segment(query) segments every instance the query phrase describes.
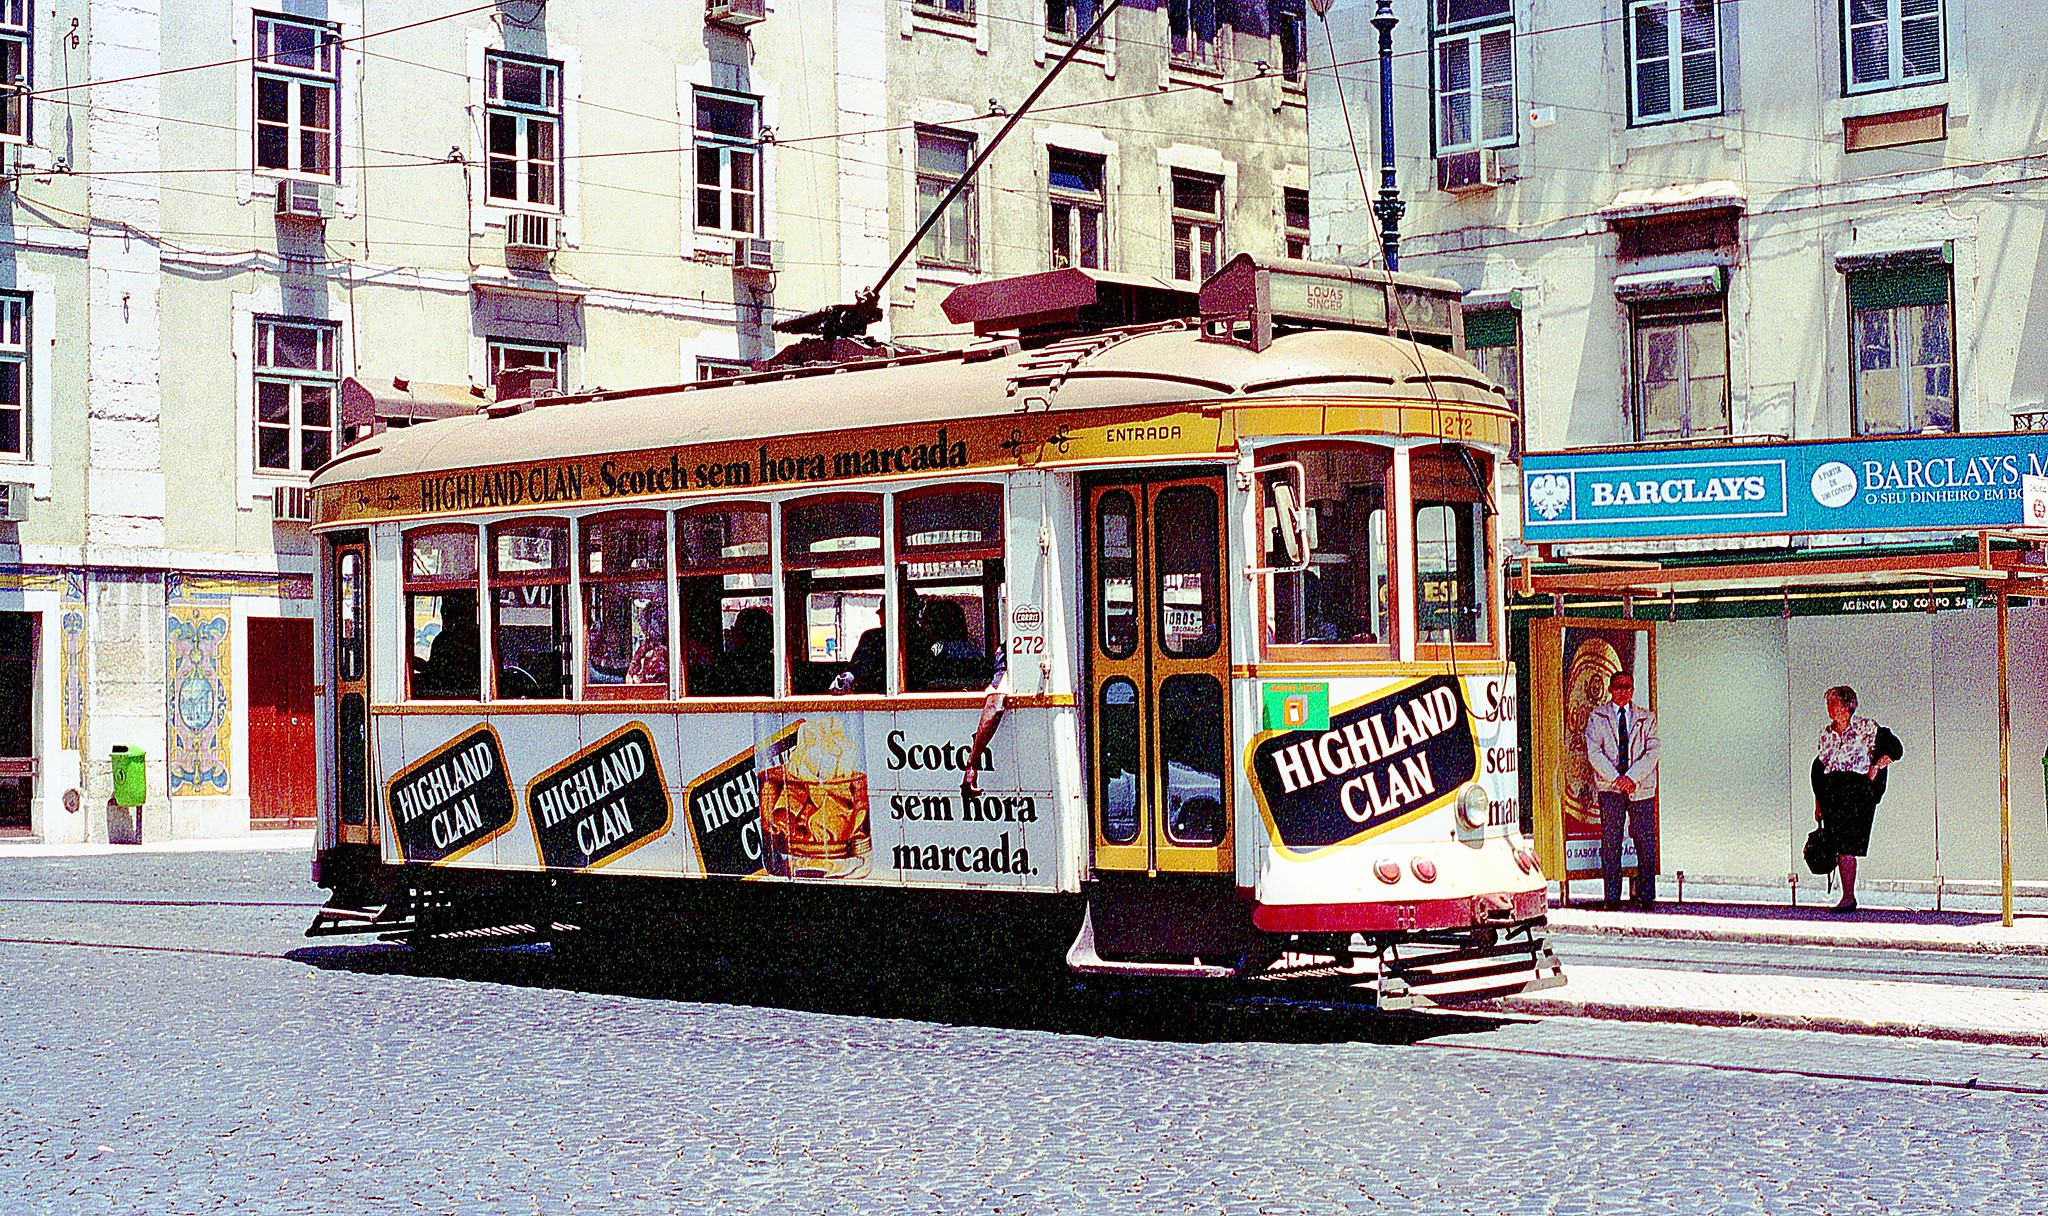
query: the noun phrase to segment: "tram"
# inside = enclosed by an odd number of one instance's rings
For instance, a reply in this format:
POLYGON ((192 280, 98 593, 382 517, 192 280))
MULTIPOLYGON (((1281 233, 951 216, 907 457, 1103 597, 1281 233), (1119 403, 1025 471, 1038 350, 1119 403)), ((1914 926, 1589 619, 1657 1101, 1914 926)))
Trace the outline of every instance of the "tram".
POLYGON ((1513 419, 1498 388, 1463 359, 1458 288, 1445 280, 1241 255, 1161 320, 1161 283, 1072 270, 959 288, 947 308, 980 334, 965 350, 766 371, 719 382, 493 403, 468 416, 373 434, 314 477, 322 696, 316 879, 334 894, 313 931, 382 930, 442 943, 515 921, 543 937, 648 917, 742 924, 771 904, 793 920, 888 921, 913 936, 967 920, 1030 918, 1055 927, 1076 972, 1154 977, 1357 980, 1388 1007, 1495 996, 1563 982, 1544 941, 1546 882, 1519 821, 1515 675, 1506 657, 1493 490, 1513 419))

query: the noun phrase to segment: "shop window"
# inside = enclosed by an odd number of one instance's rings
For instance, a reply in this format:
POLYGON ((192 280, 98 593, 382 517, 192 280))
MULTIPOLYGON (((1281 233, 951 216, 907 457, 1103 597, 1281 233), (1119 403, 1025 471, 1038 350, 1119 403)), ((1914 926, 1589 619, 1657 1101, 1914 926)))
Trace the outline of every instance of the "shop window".
POLYGON ((255 449, 257 470, 268 473, 311 473, 327 462, 333 451, 334 409, 338 377, 338 326, 328 322, 259 317, 255 322, 255 449))
POLYGON ((886 691, 885 574, 880 495, 833 495, 791 501, 783 509, 782 554, 788 622, 790 692, 801 695, 828 692, 878 694, 886 691))
POLYGON ((1850 274, 1848 283, 1855 370, 1852 391, 1857 434, 1884 434, 1955 430, 1954 355, 1950 274, 1946 265, 1867 270, 1850 274))
POLYGON ((1179 658, 1201 658, 1214 654, 1221 643, 1221 576, 1218 539, 1218 508, 1215 488, 1204 485, 1175 485, 1160 491, 1153 506, 1154 571, 1158 579, 1152 593, 1158 616, 1155 626, 1162 650, 1179 658))
POLYGON ((1519 310, 1512 308, 1493 308, 1467 313, 1465 317, 1466 344, 1471 362, 1503 389, 1515 418, 1511 453, 1519 458, 1524 444, 1524 414, 1522 396, 1522 359, 1519 326, 1519 310))
POLYGON ((1632 119, 1638 123, 1649 123, 1721 113, 1721 51, 1717 0, 1636 0, 1630 5, 1627 29, 1632 66, 1632 119))
POLYGON ((488 140, 488 194, 491 201, 549 209, 559 209, 562 136, 561 64, 492 52, 486 58, 486 120, 488 140))
POLYGON ((1220 70, 1222 59, 1218 0, 1168 0, 1171 62, 1176 66, 1197 68, 1213 71, 1220 70))
POLYGON ((973 486, 901 495, 896 500, 897 556, 901 611, 906 633, 904 649, 905 689, 912 692, 980 690, 994 680, 1002 645, 1003 507, 1000 486, 973 486))
POLYGON ((682 620, 685 696, 771 696, 774 691, 775 636, 768 507, 754 504, 723 505, 685 512, 676 517, 678 583, 682 620))
POLYGON ((580 522, 579 546, 586 646, 584 694, 589 699, 665 699, 669 688, 669 605, 665 516, 659 512, 636 511, 587 517, 580 522))
POLYGON ((1221 261, 1223 207, 1222 196, 1223 182, 1219 176, 1174 169, 1171 174, 1173 249, 1173 278, 1188 282, 1202 282, 1215 273, 1221 261))
POLYGON ((1487 523, 1492 461, 1483 453, 1467 448, 1418 449, 1411 461, 1411 482, 1414 519, 1416 638, 1423 643, 1488 643, 1491 639, 1488 573, 1491 567, 1487 523))
POLYGON ((1439 0, 1434 44, 1436 145, 1439 154, 1513 145, 1517 137, 1514 31, 1508 0, 1439 0))
POLYGON ((1304 259, 1309 256, 1310 220, 1309 192, 1305 189, 1283 188, 1283 197, 1285 233, 1285 252, 1287 257, 1304 259))
MULTIPOLYGON (((974 155, 972 134, 921 127, 917 131, 917 219, 921 224, 965 172, 974 155)), ((919 247, 919 263, 971 270, 977 265, 976 192, 971 183, 950 203, 940 219, 925 236, 919 247)))
POLYGON ((1105 158, 1056 148, 1049 150, 1049 191, 1051 214, 1051 264, 1054 269, 1069 267, 1103 269, 1103 243, 1106 220, 1105 158))
POLYGON ((1730 434, 1727 327, 1724 298, 1716 297, 1640 303, 1633 306, 1635 402, 1638 438, 1643 441, 1722 437, 1730 434))
POLYGON ((1841 0, 1846 91, 1861 93, 1946 80, 1944 0, 1841 0))
POLYGON ((28 0, 0 0, 0 142, 30 142, 30 94, 33 87, 32 70, 32 6, 28 0))
POLYGON ((329 179, 337 176, 335 152, 339 85, 339 44, 334 26, 324 22, 295 20, 275 15, 257 15, 254 19, 255 47, 253 57, 255 169, 329 179))
POLYGON ((1284 466, 1264 473, 1264 565, 1280 570, 1304 566, 1299 571, 1275 574, 1263 581, 1264 636, 1268 645, 1387 645, 1391 635, 1386 501, 1391 455, 1384 449, 1355 446, 1262 451, 1258 462, 1267 465, 1301 464, 1301 476, 1284 466))
POLYGON ((26 458, 31 455, 29 374, 30 352, 29 298, 25 295, 0 294, 0 456, 26 458))
POLYGON ((480 700, 482 669, 478 609, 478 531, 472 526, 415 530, 405 536, 405 589, 409 648, 408 665, 410 697, 423 700, 480 700))
POLYGON ((695 94, 695 226, 698 230, 753 235, 761 233, 759 197, 761 186, 760 99, 699 90, 695 94))
POLYGON ((496 676, 493 696, 499 699, 558 699, 569 695, 571 636, 568 603, 570 571, 568 526, 561 520, 521 520, 494 525, 489 529, 491 558, 492 645, 496 676))

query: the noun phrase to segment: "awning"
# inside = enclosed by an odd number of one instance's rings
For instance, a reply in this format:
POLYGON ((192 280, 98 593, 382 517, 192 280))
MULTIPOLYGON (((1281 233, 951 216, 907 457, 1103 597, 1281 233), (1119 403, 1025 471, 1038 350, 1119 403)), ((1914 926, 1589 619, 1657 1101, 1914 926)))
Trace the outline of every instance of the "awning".
POLYGON ((1835 256, 1836 270, 1844 274, 1881 269, 1896 269, 1952 265, 1954 258, 1952 241, 1844 250, 1835 256))
POLYGON ((361 427, 380 421, 403 425, 476 413, 487 402, 482 390, 463 384, 430 383, 394 377, 388 387, 378 388, 349 376, 341 384, 341 420, 344 427, 361 427))
POLYGON ((1633 273, 1616 276, 1612 283, 1616 297, 1624 301, 1675 299, 1716 295, 1726 291, 1726 269, 1719 264, 1662 271, 1633 273))
POLYGON ((1598 215, 1607 222, 1654 218, 1706 211, 1746 209, 1746 191, 1735 181, 1717 180, 1700 183, 1621 191, 1598 215))

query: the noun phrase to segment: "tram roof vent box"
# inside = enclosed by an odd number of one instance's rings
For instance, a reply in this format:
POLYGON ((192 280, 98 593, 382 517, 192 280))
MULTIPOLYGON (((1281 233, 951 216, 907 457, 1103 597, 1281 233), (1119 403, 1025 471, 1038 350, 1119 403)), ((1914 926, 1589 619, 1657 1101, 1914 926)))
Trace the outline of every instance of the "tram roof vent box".
POLYGON ((1205 282, 1197 298, 1204 340, 1244 345, 1258 352, 1270 345, 1276 333, 1299 328, 1351 329, 1413 339, 1455 353, 1463 350, 1461 287, 1453 281, 1421 275, 1241 253, 1205 282))
POLYGON ((1075 334, 1196 316, 1196 294, 1188 285, 1154 277, 1123 274, 1078 267, 1067 267, 1050 271, 962 285, 947 295, 942 306, 950 323, 972 324, 977 335, 1015 334, 1024 348, 1036 348, 1075 334))

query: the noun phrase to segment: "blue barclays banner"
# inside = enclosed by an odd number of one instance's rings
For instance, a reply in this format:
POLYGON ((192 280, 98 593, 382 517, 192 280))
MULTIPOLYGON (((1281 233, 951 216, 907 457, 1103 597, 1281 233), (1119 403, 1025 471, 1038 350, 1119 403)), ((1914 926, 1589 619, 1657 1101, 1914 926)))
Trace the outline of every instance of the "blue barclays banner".
POLYGON ((2019 433, 1797 442, 1682 449, 1610 449, 1524 455, 1523 466, 1523 539, 1534 543, 1590 540, 1968 529, 2017 525, 2022 519, 2022 476, 2048 474, 2048 433, 2019 433))

